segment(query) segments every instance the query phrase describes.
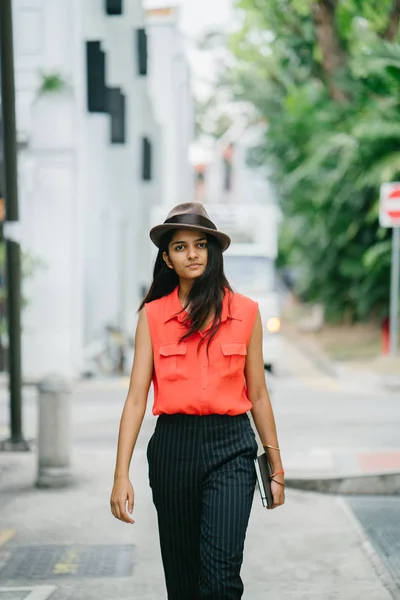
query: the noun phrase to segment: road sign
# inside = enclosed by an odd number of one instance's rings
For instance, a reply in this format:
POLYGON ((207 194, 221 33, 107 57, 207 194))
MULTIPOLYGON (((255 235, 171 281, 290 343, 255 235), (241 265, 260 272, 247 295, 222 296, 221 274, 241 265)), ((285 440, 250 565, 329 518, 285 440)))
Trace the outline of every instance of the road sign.
POLYGON ((395 182, 393 183, 386 183, 381 186, 379 212, 380 226, 389 228, 400 227, 400 182, 395 182))
POLYGON ((381 186, 379 213, 379 222, 382 227, 393 228, 391 276, 390 313, 390 352, 392 356, 396 356, 398 349, 398 340, 399 334, 398 327, 399 321, 398 317, 399 301, 400 263, 400 182, 386 183, 381 186))

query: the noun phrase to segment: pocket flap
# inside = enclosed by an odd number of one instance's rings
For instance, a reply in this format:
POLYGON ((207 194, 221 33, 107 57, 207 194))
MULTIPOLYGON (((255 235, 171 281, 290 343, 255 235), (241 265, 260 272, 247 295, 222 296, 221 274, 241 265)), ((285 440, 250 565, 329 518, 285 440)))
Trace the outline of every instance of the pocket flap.
POLYGON ((225 356, 238 355, 247 355, 247 348, 245 343, 229 343, 225 344, 222 344, 222 351, 225 356))
POLYGON ((185 355, 186 355, 187 351, 187 344, 180 344, 175 343, 171 344, 167 344, 160 346, 160 353, 162 356, 185 355))

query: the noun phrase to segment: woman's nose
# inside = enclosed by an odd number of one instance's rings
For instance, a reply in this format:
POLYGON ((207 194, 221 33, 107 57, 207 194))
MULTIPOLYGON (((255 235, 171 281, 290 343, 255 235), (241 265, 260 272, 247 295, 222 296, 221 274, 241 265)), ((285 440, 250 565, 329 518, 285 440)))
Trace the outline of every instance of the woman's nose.
POLYGON ((188 253, 190 258, 194 258, 197 257, 198 254, 196 246, 189 246, 188 249, 188 253))

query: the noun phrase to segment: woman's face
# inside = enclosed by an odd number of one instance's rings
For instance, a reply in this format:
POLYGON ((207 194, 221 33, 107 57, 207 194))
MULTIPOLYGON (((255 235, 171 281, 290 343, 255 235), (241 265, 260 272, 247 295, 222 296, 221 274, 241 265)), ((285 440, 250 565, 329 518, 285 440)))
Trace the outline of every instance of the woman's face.
POLYGON ((204 272, 207 264, 208 254, 206 233, 196 230, 190 230, 182 229, 175 232, 171 241, 168 247, 168 254, 163 252, 163 258, 169 268, 173 268, 180 279, 185 279, 189 280, 199 278, 204 272))

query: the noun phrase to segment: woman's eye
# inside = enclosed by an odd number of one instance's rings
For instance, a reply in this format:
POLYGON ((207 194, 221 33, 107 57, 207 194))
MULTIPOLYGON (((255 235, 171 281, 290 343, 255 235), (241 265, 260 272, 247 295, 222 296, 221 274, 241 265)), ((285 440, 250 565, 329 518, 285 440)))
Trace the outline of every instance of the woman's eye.
POLYGON ((206 243, 202 242, 204 243, 199 243, 199 247, 201 248, 205 248, 207 247, 207 243, 206 243))
POLYGON ((183 245, 179 245, 175 247, 176 252, 177 251, 180 251, 183 247, 183 245))

